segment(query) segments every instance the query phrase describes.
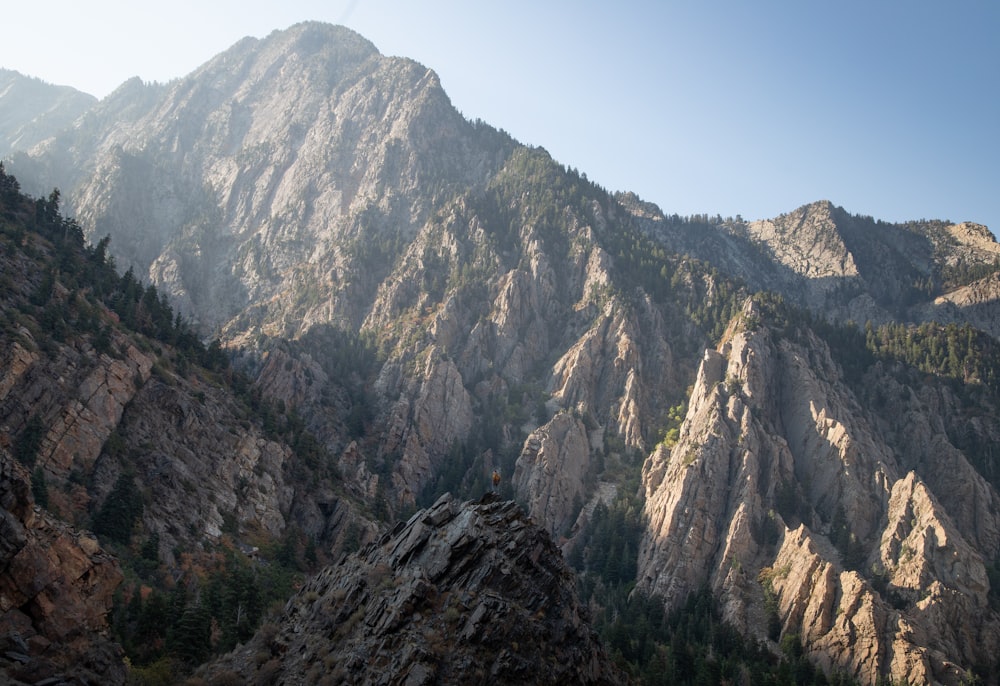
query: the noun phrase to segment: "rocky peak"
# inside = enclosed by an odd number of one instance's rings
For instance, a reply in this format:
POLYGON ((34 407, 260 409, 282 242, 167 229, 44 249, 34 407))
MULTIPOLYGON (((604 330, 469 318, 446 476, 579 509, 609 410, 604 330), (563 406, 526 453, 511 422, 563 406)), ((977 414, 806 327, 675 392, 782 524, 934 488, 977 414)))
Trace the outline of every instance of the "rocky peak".
POLYGON ((346 682, 358 684, 403 683, 410 684, 531 683, 620 684, 626 679, 611 663, 588 624, 588 612, 576 597, 574 577, 551 538, 531 521, 517 505, 488 494, 477 502, 459 502, 448 495, 401 523, 363 551, 345 558, 314 577, 289 601, 277 623, 262 629, 247 645, 208 667, 206 676, 235 678, 248 682, 265 678, 291 684, 346 682))
POLYGON ((810 294, 812 306, 822 305, 825 300, 825 291, 834 287, 840 279, 857 277, 859 272, 853 256, 840 233, 833 206, 829 201, 820 201, 803 207, 774 219, 757 221, 747 224, 747 230, 751 238, 766 245, 773 259, 778 265, 807 280, 816 292, 810 294))

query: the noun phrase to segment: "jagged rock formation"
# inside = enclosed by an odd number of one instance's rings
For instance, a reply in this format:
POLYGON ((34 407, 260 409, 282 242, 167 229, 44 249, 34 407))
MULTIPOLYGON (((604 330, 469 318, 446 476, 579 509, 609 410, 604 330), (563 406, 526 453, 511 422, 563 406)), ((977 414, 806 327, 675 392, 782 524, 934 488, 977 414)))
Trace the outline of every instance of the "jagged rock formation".
POLYGON ((659 209, 627 193, 618 198, 648 233, 674 249, 698 257, 747 282, 755 290, 771 290, 830 319, 857 322, 922 321, 971 322, 996 336, 997 297, 988 280, 977 285, 975 274, 997 271, 1000 245, 985 226, 969 222, 957 224, 925 220, 903 224, 891 224, 851 214, 827 201, 815 202, 773 219, 750 222, 706 218, 692 223, 663 215, 659 209))
POLYGON ((79 683, 124 684, 126 674, 120 649, 108 636, 108 618, 115 590, 122 581, 122 573, 115 558, 103 550, 92 534, 75 530, 57 518, 36 507, 31 492, 31 476, 5 452, 0 449, 0 639, 3 651, 0 662, 5 684, 38 683, 47 680, 59 684, 74 679, 79 683))
MULTIPOLYGON (((988 582, 1000 544, 992 447, 1000 438, 995 408, 970 406, 965 394, 885 363, 873 364, 859 387, 815 332, 797 332, 751 308, 734 321, 717 350, 711 350, 748 290, 771 290, 834 321, 969 321, 997 337, 997 244, 984 226, 930 221, 886 225, 821 201, 764 222, 672 217, 628 194, 613 195, 481 122, 467 122, 450 104, 433 71, 409 60, 387 57, 347 29, 309 23, 240 43, 184 78, 162 86, 129 81, 63 132, 16 156, 11 166, 42 194, 57 185, 89 238, 109 235, 116 262, 150 279, 208 334, 218 335, 254 384, 239 398, 213 373, 193 371, 176 351, 125 331, 103 309, 93 315, 111 330, 103 346, 84 334, 46 340, 27 306, 48 268, 14 247, 4 256, 2 287, 11 299, 0 356, 0 446, 10 449, 35 416, 45 423, 37 457, 56 508, 81 525, 124 474, 146 499, 141 530, 160 535, 160 558, 173 565, 173 548, 211 547, 224 538, 277 537, 295 527, 331 552, 342 546, 347 528, 374 535, 375 521, 433 501, 443 490, 477 494, 494 466, 536 522, 570 549, 596 504, 634 475, 643 459, 648 530, 641 556, 639 586, 673 606, 706 580, 723 600, 727 617, 748 632, 800 637, 816 661, 872 681, 884 676, 953 683, 963 669, 988 667, 998 642, 995 591, 988 582), (669 410, 688 405, 676 444, 668 439, 669 410), (283 439, 265 425, 277 415, 297 428, 283 439), (326 452, 321 461, 304 435, 307 428, 326 452)), ((87 293, 55 285, 50 324, 87 293)), ((264 641, 267 669, 298 669, 294 651, 271 655, 264 641)), ((371 609, 340 598, 350 614, 371 609)))
MULTIPOLYGON (((767 317, 750 301, 743 319, 719 351, 706 351, 678 442, 672 450, 657 449, 644 469, 649 526, 640 555, 639 588, 675 605, 706 581, 723 600, 726 616, 748 631, 776 641, 779 635, 796 634, 819 664, 851 673, 867 684, 886 677, 922 683, 960 683, 969 667, 991 665, 1000 642, 1000 617, 993 608, 983 551, 996 551, 999 502, 996 492, 949 442, 935 412, 932 388, 896 386, 896 411, 883 410, 899 431, 861 405, 822 341, 806 329, 783 335, 769 327, 767 317), (938 455, 947 455, 947 468, 940 465, 938 455)), ((890 385, 878 367, 869 372, 868 388, 890 385)))
POLYGON ((288 684, 335 683, 490 684, 625 684, 625 677, 613 666, 587 623, 587 610, 576 597, 573 576, 549 536, 531 522, 518 506, 489 494, 477 502, 460 503, 448 495, 396 527, 359 554, 348 557, 311 579, 287 605, 276 624, 264 628, 251 642, 205 669, 205 676, 235 675, 246 683, 264 678, 288 684))

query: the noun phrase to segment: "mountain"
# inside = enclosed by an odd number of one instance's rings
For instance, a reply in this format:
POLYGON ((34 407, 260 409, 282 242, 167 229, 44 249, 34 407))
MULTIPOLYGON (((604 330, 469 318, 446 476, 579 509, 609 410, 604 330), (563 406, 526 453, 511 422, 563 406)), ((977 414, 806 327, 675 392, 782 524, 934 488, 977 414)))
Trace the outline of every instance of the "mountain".
POLYGON ((969 321, 997 336, 992 304, 998 298, 993 276, 1000 267, 1000 244, 983 224, 922 220, 895 225, 864 216, 853 215, 827 201, 815 202, 773 219, 750 222, 697 216, 694 221, 665 216, 659 209, 628 193, 617 195, 647 233, 656 240, 712 264, 725 273, 740 278, 754 290, 770 290, 833 320, 882 323, 897 321, 969 321))
MULTIPOLYGON (((174 658, 196 663, 247 640, 265 616, 258 592, 292 588, 269 572, 312 573, 446 494, 475 502, 499 470, 501 497, 515 499, 573 563, 598 626, 635 675, 667 671, 683 682, 700 667, 750 679, 714 648, 695 661, 663 627, 694 625, 685 603, 708 587, 723 620, 786 672, 804 655, 834 680, 846 674, 864 683, 903 678, 944 683, 996 674, 992 653, 998 638, 995 442, 998 430, 996 331, 997 244, 984 226, 936 221, 887 224, 820 201, 767 221, 672 216, 628 193, 613 194, 486 123, 466 121, 451 105, 434 72, 408 59, 383 57, 367 40, 341 27, 305 22, 260 40, 245 39, 185 77, 161 86, 131 80, 47 141, 11 156, 8 167, 41 198, 18 212, 52 219, 62 204, 77 220, 58 220, 27 254, 11 233, 6 348, 11 370, 2 421, 11 438, 44 426, 40 463, 57 509, 80 525, 100 523, 105 502, 143 505, 117 553, 158 596, 143 601, 142 582, 128 586, 129 609, 112 622, 137 667, 155 671, 174 658), (616 622, 639 606, 683 615, 622 626, 616 622), (171 634, 141 633, 169 622, 162 604, 179 587, 171 634), (68 267, 95 262, 100 287, 68 267), (80 243, 67 259, 57 241, 68 234, 80 243)), ((300 612, 329 590, 318 586, 287 606, 300 612)), ((255 640, 262 653, 273 650, 274 626, 255 640)), ((359 571, 370 551, 339 566, 359 571)), ((351 639, 369 645, 368 622, 351 639)))
POLYGON ((27 150, 66 129, 79 117, 98 102, 95 97, 65 86, 55 86, 34 78, 24 76, 14 71, 0 68, 0 151, 0 158, 5 157, 16 150, 27 150))
POLYGON ((203 670, 205 676, 243 682, 315 683, 321 676, 330 683, 495 684, 551 683, 624 684, 627 678, 615 667, 587 623, 588 611, 576 597, 574 577, 552 540, 513 503, 488 494, 476 502, 458 502, 447 495, 394 528, 360 553, 347 557, 312 579, 288 602, 278 620, 245 645, 203 670))
POLYGON ((766 305, 751 301, 718 350, 706 351, 678 440, 673 449, 658 448, 644 465, 645 511, 649 523, 639 553, 638 588, 671 603, 707 583, 722 600, 726 618, 765 639, 796 634, 817 663, 841 668, 870 684, 887 674, 915 683, 960 683, 971 664, 991 672, 1000 631, 996 613, 995 562, 989 556, 1000 541, 996 484, 971 464, 972 443, 992 444, 998 434, 995 393, 963 399, 954 387, 894 365, 872 364, 856 379, 845 379, 844 364, 862 345, 833 347, 800 322, 776 328, 766 305))

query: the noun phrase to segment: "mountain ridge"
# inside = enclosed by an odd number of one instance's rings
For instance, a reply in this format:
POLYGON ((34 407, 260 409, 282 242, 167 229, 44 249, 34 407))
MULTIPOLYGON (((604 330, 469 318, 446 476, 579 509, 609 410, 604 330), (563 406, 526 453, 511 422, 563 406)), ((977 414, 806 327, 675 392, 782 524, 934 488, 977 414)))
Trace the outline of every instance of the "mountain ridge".
MULTIPOLYGON (((981 228, 937 222, 886 224, 820 201, 763 222, 672 216, 630 194, 611 194, 547 154, 455 111, 432 71, 413 61, 382 56, 364 39, 324 25, 307 24, 239 44, 185 78, 163 85, 127 84, 84 116, 79 126, 14 159, 12 168, 56 179, 86 235, 153 284, 232 357, 233 372, 199 371, 174 351, 135 350, 148 371, 133 377, 123 418, 109 422, 88 454, 105 462, 92 489, 68 481, 73 469, 50 469, 53 482, 102 503, 130 467, 171 484, 170 499, 148 491, 138 533, 164 541, 147 562, 180 573, 188 550, 206 549, 255 529, 268 541, 294 541, 286 557, 296 558, 295 526, 327 557, 448 492, 472 501, 487 489, 492 471, 503 474, 501 486, 578 564, 596 607, 618 608, 622 569, 669 610, 679 608, 707 577, 727 619, 778 654, 797 645, 827 672, 843 671, 868 684, 896 677, 958 683, 968 669, 987 675, 998 622, 989 583, 996 543, 990 514, 997 499, 991 443, 998 436, 989 339, 960 326, 973 321, 995 338, 997 246, 981 228), (620 498, 631 517, 647 514, 634 540, 624 530, 612 549, 596 550, 592 528, 620 498), (246 374, 245 400, 232 399, 212 374, 246 374), (939 560, 955 551, 976 583, 958 583, 939 560), (839 596, 872 610, 865 619, 847 605, 832 626, 825 610, 839 596), (975 627, 984 648, 962 648, 960 614, 975 627), (800 570, 817 570, 831 593, 810 595, 800 570), (760 307, 766 290, 794 306, 760 307), (868 644, 852 644, 852 631, 866 631, 879 626, 868 644), (906 508, 920 513, 918 529, 907 528, 906 508), (877 485, 857 474, 860 465, 880 476, 877 485), (948 468, 936 463, 929 445, 948 457, 948 468), (794 399, 801 384, 813 405, 794 399)), ((14 431, 29 419, 22 406, 7 420, 14 431)), ((35 374, 59 375, 33 358, 35 374)), ((59 206, 57 193, 37 207, 59 206)), ((73 303, 65 291, 52 304, 73 303)))

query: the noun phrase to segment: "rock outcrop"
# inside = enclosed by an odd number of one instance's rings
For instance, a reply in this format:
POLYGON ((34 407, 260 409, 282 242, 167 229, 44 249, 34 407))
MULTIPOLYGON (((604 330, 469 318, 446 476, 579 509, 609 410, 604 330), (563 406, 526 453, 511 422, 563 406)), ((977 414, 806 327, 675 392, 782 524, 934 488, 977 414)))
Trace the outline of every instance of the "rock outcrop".
MULTIPOLYGON (((743 317, 751 324, 734 332, 719 352, 706 352, 676 447, 656 450, 644 469, 649 527, 640 552, 639 588, 674 607, 706 581, 722 600, 725 617, 765 640, 793 634, 817 663, 830 670, 846 671, 869 685, 885 678, 958 685, 972 668, 983 669, 1000 645, 1000 617, 991 606, 983 543, 991 544, 996 518, 987 510, 981 523, 962 513, 957 524, 942 503, 989 500, 995 509, 998 496, 953 448, 949 455, 956 470, 964 463, 964 479, 948 480, 921 458, 886 440, 877 418, 861 407, 850 387, 843 381, 826 345, 806 329, 781 336, 767 326, 767 317, 751 301, 743 317)), ((933 426, 931 415, 923 414, 920 422, 933 426)))
POLYGON ((203 670, 203 675, 215 678, 225 675, 247 682, 263 678, 288 684, 335 683, 368 684, 398 683, 415 684, 522 683, 625 684, 625 676, 614 667, 589 626, 587 610, 576 597, 574 579, 550 537, 531 522, 518 506, 489 494, 477 502, 459 502, 447 495, 399 525, 360 553, 345 558, 308 581, 286 606, 277 623, 265 627, 247 644, 203 670))
MULTIPOLYGON (((643 457, 647 526, 637 586, 674 606, 706 581, 722 600, 726 619, 769 640, 799 636, 815 661, 871 681, 884 677, 951 682, 962 668, 987 664, 998 643, 995 590, 988 585, 1000 544, 1000 501, 988 467, 1000 435, 995 409, 968 404, 966 394, 888 364, 871 365, 862 384, 847 382, 832 351, 807 326, 773 321, 749 308, 714 346, 748 290, 772 290, 835 321, 969 321, 997 335, 997 244, 983 226, 932 221, 892 224, 852 215, 824 200, 764 222, 672 217, 630 195, 613 196, 548 156, 454 110, 433 71, 410 60, 388 57, 348 29, 308 23, 238 43, 191 74, 165 85, 125 84, 67 130, 12 161, 48 189, 57 185, 88 237, 111 236, 110 255, 154 283, 209 335, 218 335, 252 377, 249 385, 196 367, 168 343, 128 333, 81 276, 54 284, 75 259, 5 223, 0 285, 7 304, 0 350, 0 447, 11 451, 36 429, 44 433, 32 455, 51 487, 52 509, 81 524, 101 506, 122 477, 142 495, 141 532, 159 535, 158 563, 175 564, 175 548, 204 550, 228 538, 273 540, 294 530, 334 553, 346 537, 370 541, 379 523, 449 490, 472 495, 495 465, 504 468, 504 485, 551 536, 579 534, 599 501, 629 484, 643 457), (678 433, 673 410, 687 405, 687 416, 678 433)), ((370 643, 395 615, 373 614, 374 589, 343 578, 344 597, 329 597, 344 634, 376 654, 392 646, 370 643)), ((283 633, 282 643, 259 642, 260 669, 297 671, 316 638, 283 633)), ((398 666, 417 682, 446 664, 427 640, 398 666)), ((54 199, 7 208, 26 220, 52 213, 54 199)), ((375 549, 341 566, 358 572, 388 564, 375 549)), ((458 522, 467 508, 441 503, 427 515, 458 522)), ((464 596, 457 616, 502 610, 464 596)), ((412 605, 435 605, 400 571, 412 605)))
POLYGON ((83 683, 124 684, 126 675, 121 648, 109 638, 108 617, 112 607, 113 595, 124 577, 115 558, 104 550, 91 534, 76 530, 35 506, 31 493, 31 476, 4 451, 0 450, 0 651, 0 669, 6 678, 3 683, 83 683))

